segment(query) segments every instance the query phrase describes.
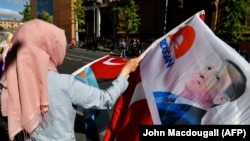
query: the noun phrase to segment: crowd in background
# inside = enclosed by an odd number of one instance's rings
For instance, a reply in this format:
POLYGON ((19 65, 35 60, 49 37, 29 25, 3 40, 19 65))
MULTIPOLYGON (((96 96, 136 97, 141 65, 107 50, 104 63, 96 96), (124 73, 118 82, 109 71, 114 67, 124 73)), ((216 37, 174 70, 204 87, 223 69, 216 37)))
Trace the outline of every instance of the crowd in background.
MULTIPOLYGON (((140 55, 143 51, 145 47, 143 47, 143 42, 141 42, 139 38, 134 38, 130 39, 124 38, 120 38, 116 40, 101 38, 96 37, 94 38, 84 39, 84 40, 79 42, 77 45, 75 44, 73 45, 71 43, 71 46, 78 46, 81 48, 85 48, 88 52, 88 50, 92 50, 94 51, 98 50, 98 48, 102 47, 110 50, 111 53, 114 53, 122 57, 135 57, 140 55)), ((75 47, 70 47, 73 48, 75 47)), ((74 40, 73 38, 72 40, 74 40)))
POLYGON ((142 42, 139 42, 141 41, 137 38, 134 38, 129 41, 130 40, 125 40, 123 37, 119 42, 119 48, 121 51, 121 52, 120 56, 123 57, 128 57, 139 56, 142 52, 143 51, 142 48, 142 42))
MULTIPOLYGON (((149 47, 154 40, 153 38, 145 41, 141 41, 138 37, 136 38, 125 38, 127 37, 120 38, 115 40, 109 39, 102 37, 100 38, 96 37, 94 38, 87 38, 83 40, 78 43, 75 42, 75 39, 72 39, 74 44, 71 44, 71 48, 73 48, 77 46, 81 48, 85 48, 87 51, 90 50, 96 51, 97 50, 101 47, 108 49, 113 53, 122 57, 134 57, 138 56, 148 47, 149 47)), ((248 48, 249 44, 250 43, 246 43, 237 45, 233 44, 228 44, 232 47, 244 58, 249 62, 250 62, 250 49, 248 48)))
POLYGON ((81 41, 80 40, 78 46, 81 48, 85 48, 87 51, 90 50, 96 51, 97 50, 99 45, 100 45, 102 41, 101 38, 96 37, 94 38, 88 38, 81 41))

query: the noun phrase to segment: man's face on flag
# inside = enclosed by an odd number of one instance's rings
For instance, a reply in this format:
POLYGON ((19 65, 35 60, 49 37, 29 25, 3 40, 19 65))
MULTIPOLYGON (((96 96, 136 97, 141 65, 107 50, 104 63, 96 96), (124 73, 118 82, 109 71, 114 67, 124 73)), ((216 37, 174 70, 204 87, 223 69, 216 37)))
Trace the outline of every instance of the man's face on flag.
MULTIPOLYGON (((214 104, 222 104, 228 101, 229 101, 229 99, 226 95, 222 93, 228 86, 231 82, 227 69, 226 70, 225 64, 222 68, 209 66, 198 72, 193 74, 187 81, 185 85, 185 89, 191 93, 190 97, 191 96, 195 97, 196 101, 205 101, 210 102, 214 104)), ((192 99, 194 98, 189 98, 192 99)))

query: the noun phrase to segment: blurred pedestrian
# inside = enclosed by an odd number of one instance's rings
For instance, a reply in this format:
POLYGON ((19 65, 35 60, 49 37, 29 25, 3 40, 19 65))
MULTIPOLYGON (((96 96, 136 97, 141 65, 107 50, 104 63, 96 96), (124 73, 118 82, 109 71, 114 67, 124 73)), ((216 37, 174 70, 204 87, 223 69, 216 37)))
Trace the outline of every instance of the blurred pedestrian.
POLYGON ((70 47, 71 49, 75 48, 76 44, 76 42, 74 38, 71 40, 71 46, 70 47))
POLYGON ((7 54, 9 51, 11 46, 13 34, 9 32, 6 32, 1 35, 5 37, 1 38, 0 43, 0 63, 1 65, 0 72, 1 70, 0 74, 0 78, 2 74, 3 69, 4 71, 5 63, 5 59, 7 55, 7 54))
POLYGON ((97 50, 98 46, 99 39, 96 37, 94 37, 92 41, 92 48, 94 52, 97 50))
POLYGON ((20 25, 15 32, 13 38, 13 45, 11 50, 6 57, 6 68, 0 81, 3 86, 1 97, 1 113, 8 118, 8 130, 10 141, 14 140, 18 132, 23 131, 28 132, 25 140, 48 141, 75 141, 74 126, 77 106, 87 109, 110 109, 115 103, 118 97, 126 90, 128 83, 127 79, 130 73, 136 69, 141 60, 140 58, 135 58, 131 59, 125 64, 117 78, 113 81, 111 86, 104 90, 88 85, 78 80, 72 74, 61 74, 57 71, 57 67, 62 64, 66 53, 66 38, 63 30, 50 23, 38 19, 34 19, 20 25))
POLYGON ((141 44, 140 39, 137 39, 136 43, 137 41, 137 48, 136 46, 137 49, 136 56, 139 56, 142 52, 142 42, 141 44))
POLYGON ((120 57, 126 57, 127 55, 126 56, 127 47, 126 49, 127 45, 124 39, 122 38, 119 44, 119 45, 121 49, 121 53, 120 57))

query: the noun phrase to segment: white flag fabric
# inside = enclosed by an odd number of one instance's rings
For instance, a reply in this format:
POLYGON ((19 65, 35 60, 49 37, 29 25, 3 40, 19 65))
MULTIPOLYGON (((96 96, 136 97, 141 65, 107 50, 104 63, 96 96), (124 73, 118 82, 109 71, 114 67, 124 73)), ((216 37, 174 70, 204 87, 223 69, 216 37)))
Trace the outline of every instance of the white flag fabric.
POLYGON ((147 124, 154 125, 167 125, 171 124, 190 125, 201 125, 250 124, 250 81, 250 65, 240 54, 222 40, 216 36, 204 22, 200 16, 205 12, 201 10, 165 35, 153 42, 141 57, 143 58, 138 70, 129 78, 130 82, 128 90, 119 98, 113 114, 111 122, 104 139, 106 141, 121 141, 126 140, 135 141, 139 140, 138 126, 147 124))

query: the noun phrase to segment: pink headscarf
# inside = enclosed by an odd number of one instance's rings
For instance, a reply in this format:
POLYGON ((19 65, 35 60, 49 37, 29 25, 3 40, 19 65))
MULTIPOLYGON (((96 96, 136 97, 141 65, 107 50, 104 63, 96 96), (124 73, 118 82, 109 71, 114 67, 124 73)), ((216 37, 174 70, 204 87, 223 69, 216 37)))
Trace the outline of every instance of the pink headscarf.
POLYGON ((1 110, 3 115, 8 117, 9 138, 13 140, 16 134, 23 129, 29 133, 32 133, 44 120, 45 115, 48 111, 49 107, 47 85, 47 74, 48 70, 57 71, 57 67, 63 62, 66 52, 66 39, 64 31, 54 25, 38 19, 34 19, 23 24, 15 31, 13 38, 13 46, 6 59, 6 70, 1 78, 1 82, 6 89, 3 89, 1 96, 1 110))

